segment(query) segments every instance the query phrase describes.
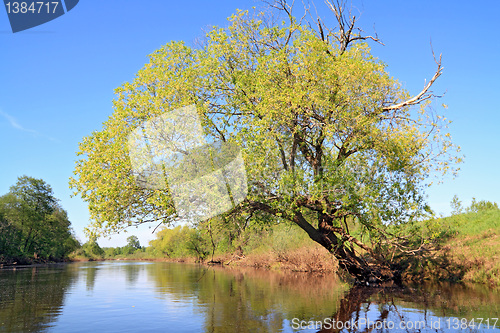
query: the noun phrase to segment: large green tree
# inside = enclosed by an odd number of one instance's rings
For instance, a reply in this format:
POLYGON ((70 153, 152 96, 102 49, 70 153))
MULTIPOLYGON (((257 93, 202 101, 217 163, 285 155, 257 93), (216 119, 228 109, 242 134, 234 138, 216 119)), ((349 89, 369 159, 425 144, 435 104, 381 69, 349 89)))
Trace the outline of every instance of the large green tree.
POLYGON ((128 246, 134 249, 141 249, 140 243, 138 237, 134 235, 127 237, 127 246, 128 246))
POLYGON ((416 220, 426 209, 423 190, 430 183, 429 174, 447 173, 458 159, 448 134, 441 132, 448 122, 429 105, 433 96, 430 88, 442 72, 440 59, 436 61, 437 70, 422 91, 412 97, 386 70, 386 65, 371 54, 367 41, 377 41, 376 37, 363 35, 355 26, 355 18, 345 13, 343 5, 327 3, 337 20, 338 26, 330 29, 319 19, 296 19, 289 4, 282 0, 271 4, 276 13, 253 15, 243 10, 231 17, 228 28, 215 28, 207 33, 204 45, 194 49, 181 42, 170 42, 149 56, 149 61, 132 82, 124 84, 116 90, 113 114, 100 130, 83 139, 78 153, 80 157, 70 184, 88 203, 93 221, 87 231, 92 234, 112 233, 130 225, 156 221, 169 222, 176 215, 170 190, 138 186, 128 154, 127 136, 144 122, 172 110, 194 104, 209 142, 219 141, 239 145, 244 157, 249 191, 245 201, 223 216, 223 221, 253 220, 286 221, 296 224, 338 258, 341 266, 362 282, 394 279, 395 269, 381 251, 382 240, 388 240, 387 228, 416 220), (368 245, 352 236, 347 223, 353 223, 372 244, 368 245))
POLYGON ((18 177, 16 184, 10 187, 10 192, 0 198, 0 251, 7 256, 45 258, 63 258, 77 247, 78 243, 72 234, 71 225, 66 212, 59 206, 58 201, 54 196, 51 186, 41 179, 26 176, 18 177))

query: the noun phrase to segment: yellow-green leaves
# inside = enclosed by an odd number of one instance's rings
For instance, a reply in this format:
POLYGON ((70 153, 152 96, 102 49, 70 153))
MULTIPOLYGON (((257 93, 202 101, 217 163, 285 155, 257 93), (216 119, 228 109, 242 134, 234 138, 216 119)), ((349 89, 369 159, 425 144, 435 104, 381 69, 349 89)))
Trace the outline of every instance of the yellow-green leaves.
POLYGON ((222 141, 237 145, 242 149, 250 191, 248 199, 264 202, 282 216, 281 212, 312 209, 301 203, 308 202, 331 214, 342 212, 362 217, 363 221, 392 221, 398 218, 404 219, 422 207, 421 185, 431 170, 447 171, 456 160, 450 138, 439 131, 446 122, 424 105, 416 112, 408 107, 387 110, 387 106, 409 99, 409 95, 385 70, 386 65, 374 57, 366 43, 353 43, 342 53, 339 44, 324 41, 306 24, 301 25, 294 19, 287 23, 270 24, 263 15, 253 17, 243 10, 229 18, 229 28, 214 28, 208 33, 206 43, 200 48, 191 48, 180 42, 171 42, 149 55, 149 61, 133 80, 116 89, 113 114, 100 130, 83 139, 77 153, 80 157, 75 168, 75 177, 70 180, 71 186, 89 205, 93 222, 90 232, 105 233, 118 231, 127 225, 151 221, 167 221, 175 214, 169 190, 147 190, 136 185, 128 155, 126 137, 140 124, 161 114, 192 104, 196 106, 208 142, 222 141))

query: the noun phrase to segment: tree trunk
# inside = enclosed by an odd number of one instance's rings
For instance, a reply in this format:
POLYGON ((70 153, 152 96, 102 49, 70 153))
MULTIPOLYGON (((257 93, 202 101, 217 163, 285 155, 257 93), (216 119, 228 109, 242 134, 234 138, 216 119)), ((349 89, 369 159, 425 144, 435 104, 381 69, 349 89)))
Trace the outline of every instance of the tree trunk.
POLYGON ((31 236, 33 228, 30 228, 30 229, 26 238, 23 249, 23 252, 26 254, 32 251, 28 251, 28 245, 32 246, 31 245, 31 236))
POLYGON ((335 231, 344 230, 340 228, 334 228, 331 220, 324 214, 318 213, 318 230, 309 224, 300 214, 296 214, 295 222, 309 234, 310 238, 326 248, 329 252, 333 254, 339 262, 339 266, 353 277, 358 284, 367 285, 377 285, 381 283, 391 281, 396 283, 400 283, 400 275, 398 271, 388 263, 380 258, 377 258, 373 255, 368 257, 369 252, 366 257, 361 256, 354 251, 352 237, 347 237, 347 233, 344 235, 339 235, 341 238, 337 237, 335 231), (349 238, 347 240, 342 238, 349 238))
POLYGON ((401 283, 401 276, 400 271, 395 265, 391 265, 367 246, 363 244, 350 235, 341 227, 334 227, 332 217, 319 211, 318 214, 318 227, 316 228, 305 219, 301 212, 297 210, 290 214, 285 211, 278 210, 260 202, 252 201, 250 204, 254 210, 260 210, 275 216, 280 216, 292 221, 308 234, 310 238, 324 247, 335 256, 339 262, 339 266, 351 275, 356 281, 359 284, 372 286, 391 281, 397 284, 401 283), (356 253, 354 249, 354 244, 367 252, 367 256, 362 256, 356 253))
POLYGON ((370 258, 369 262, 364 258, 359 256, 351 249, 344 244, 341 244, 332 232, 325 236, 331 241, 332 245, 326 248, 336 257, 339 262, 339 266, 350 274, 356 281, 358 283, 366 285, 376 285, 388 281, 399 282, 398 273, 391 269, 387 263, 378 261, 374 258, 370 258))

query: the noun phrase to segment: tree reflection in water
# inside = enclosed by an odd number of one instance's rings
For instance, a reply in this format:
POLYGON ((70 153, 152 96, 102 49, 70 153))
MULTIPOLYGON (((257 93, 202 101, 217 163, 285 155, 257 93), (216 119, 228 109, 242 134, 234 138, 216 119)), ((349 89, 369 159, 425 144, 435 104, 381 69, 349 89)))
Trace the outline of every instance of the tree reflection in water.
POLYGON ((40 267, 36 266, 13 269, 0 269, 0 331, 11 332, 36 332, 41 331, 55 322, 61 312, 68 289, 73 285, 77 276, 77 271, 73 269, 69 269, 66 265, 50 265, 40 267))
MULTIPOLYGON (((500 331, 499 322, 495 328, 486 326, 486 318, 499 318, 500 302, 500 293, 492 292, 483 286, 470 286, 442 283, 444 284, 430 284, 416 287, 380 288, 372 288, 357 286, 352 287, 340 301, 338 310, 323 323, 325 328, 315 331, 319 333, 352 332, 387 332, 391 331, 410 332, 437 332, 456 331, 485 332, 500 331), (478 326, 479 318, 483 319, 482 327, 478 326)), ((493 324, 493 320, 488 323, 493 324)))
MULTIPOLYGON (((174 269, 164 269, 159 273, 149 272, 156 277, 157 289, 176 299, 196 298, 198 310, 204 319, 204 331, 217 333, 230 332, 340 332, 342 329, 333 329, 309 328, 307 324, 295 331, 292 324, 294 319, 310 323, 322 322, 327 318, 332 322, 355 322, 361 324, 342 332, 363 332, 390 331, 386 329, 374 329, 373 326, 385 328, 384 323, 392 323, 396 327, 392 331, 413 332, 417 331, 428 332, 442 331, 450 324, 445 321, 449 317, 466 318, 495 318, 500 312, 500 294, 491 292, 480 286, 468 287, 457 284, 446 284, 399 288, 371 288, 355 286, 351 288, 332 276, 320 276, 312 274, 275 272, 266 270, 220 268, 216 267, 210 268, 185 265, 174 269), (399 330, 400 323, 416 324, 421 325, 420 329, 411 328, 399 330), (370 323, 371 328, 367 328, 366 322, 370 323), (172 284, 180 288, 173 289, 172 284)), ((151 266, 147 269, 158 270, 161 266, 151 266)))
MULTIPOLYGON (((338 328, 329 328, 321 324, 327 319, 332 323, 356 322, 360 325, 341 332, 387 332, 386 326, 377 324, 393 322, 395 326, 390 332, 427 332, 446 331, 448 318, 498 318, 500 313, 500 293, 486 287, 443 284, 398 288, 375 288, 351 287, 334 276, 291 272, 276 272, 268 270, 215 267, 185 264, 132 262, 94 262, 0 270, 0 331, 11 332, 43 331, 66 332, 77 328, 81 331, 107 331, 191 332, 196 331, 217 333, 242 332, 282 333, 301 332, 340 332, 338 328), (399 329, 399 324, 404 322, 423 322, 423 326, 418 328, 399 329), (319 327, 306 325, 297 329, 293 326, 294 320, 309 323, 320 323, 319 327), (376 328, 366 326, 366 321, 376 328)), ((492 332, 500 330, 483 329, 475 331, 492 332)))
POLYGON ((290 330, 289 319, 295 317, 308 317, 319 318, 322 314, 331 313, 336 310, 337 304, 347 287, 332 275, 328 278, 312 274, 288 272, 284 273, 253 269, 238 269, 215 267, 208 268, 203 266, 183 265, 170 266, 152 265, 147 267, 150 276, 155 277, 156 285, 155 289, 163 294, 166 300, 185 301, 195 299, 197 311, 204 317, 204 332, 224 333, 228 332, 267 332, 272 333, 290 330))

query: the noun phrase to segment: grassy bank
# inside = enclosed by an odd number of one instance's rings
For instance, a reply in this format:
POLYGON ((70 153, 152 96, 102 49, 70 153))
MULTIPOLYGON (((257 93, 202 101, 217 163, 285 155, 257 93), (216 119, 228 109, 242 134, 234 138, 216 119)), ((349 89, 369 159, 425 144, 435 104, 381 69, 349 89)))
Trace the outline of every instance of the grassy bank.
POLYGON ((456 265, 462 267, 463 271, 462 280, 472 282, 480 283, 497 286, 500 286, 500 210, 496 209, 466 213, 440 219, 435 221, 440 226, 450 234, 444 239, 442 244, 444 252, 448 254, 451 262, 456 265))
MULTIPOLYGON (((86 244, 69 257, 73 260, 101 260, 105 259, 170 261, 175 262, 194 262, 217 263, 232 266, 239 266, 283 270, 317 272, 337 272, 338 264, 334 257, 324 248, 310 240, 307 234, 294 225, 288 224, 279 224, 271 226, 249 229, 236 240, 221 231, 210 234, 206 231, 184 227, 161 230, 157 238, 146 247, 128 245, 120 248, 99 248, 98 243, 86 244)), ((405 259, 401 264, 404 269, 403 279, 411 281, 438 280, 464 281, 485 284, 491 286, 500 286, 500 210, 494 206, 483 209, 468 209, 466 213, 455 214, 449 217, 432 219, 406 226, 402 234, 411 235, 417 240, 425 240, 431 250, 405 259)), ((356 231, 353 224, 351 230, 356 231)), ((362 235, 356 235, 360 240, 362 235)))
POLYGON ((200 262, 230 266, 262 268, 308 272, 336 272, 338 267, 336 260, 326 249, 311 241, 305 233, 296 226, 292 225, 279 224, 274 226, 255 230, 251 230, 241 237, 240 242, 235 242, 230 246, 220 239, 213 243, 204 235, 197 230, 185 227, 177 227, 173 229, 165 229, 159 235, 158 239, 151 242, 150 246, 134 248, 128 246, 113 248, 100 248, 96 242, 86 244, 69 256, 71 261, 116 260, 146 260, 195 263, 200 262))
POLYGON ((426 280, 439 280, 458 281, 479 283, 500 288, 500 210, 495 207, 489 207, 485 209, 468 209, 463 213, 458 213, 448 217, 432 219, 406 226, 405 234, 410 234, 416 241, 413 246, 418 246, 418 242, 424 240, 424 250, 400 262, 405 269, 403 276, 405 280, 421 281, 426 280))
MULTIPOLYGON (((494 206, 489 208, 473 210, 443 218, 438 218, 420 222, 408 233, 418 230, 423 238, 429 242, 435 244, 434 249, 420 260, 414 260, 414 267, 408 267, 406 273, 405 280, 446 280, 478 283, 500 288, 500 210, 494 206)), ((250 243, 247 247, 247 255, 235 261, 236 265, 296 270, 301 271, 336 271, 338 267, 336 260, 323 248, 309 239, 303 231, 293 226, 279 226, 274 228, 270 234, 256 237, 255 244, 250 243)))

